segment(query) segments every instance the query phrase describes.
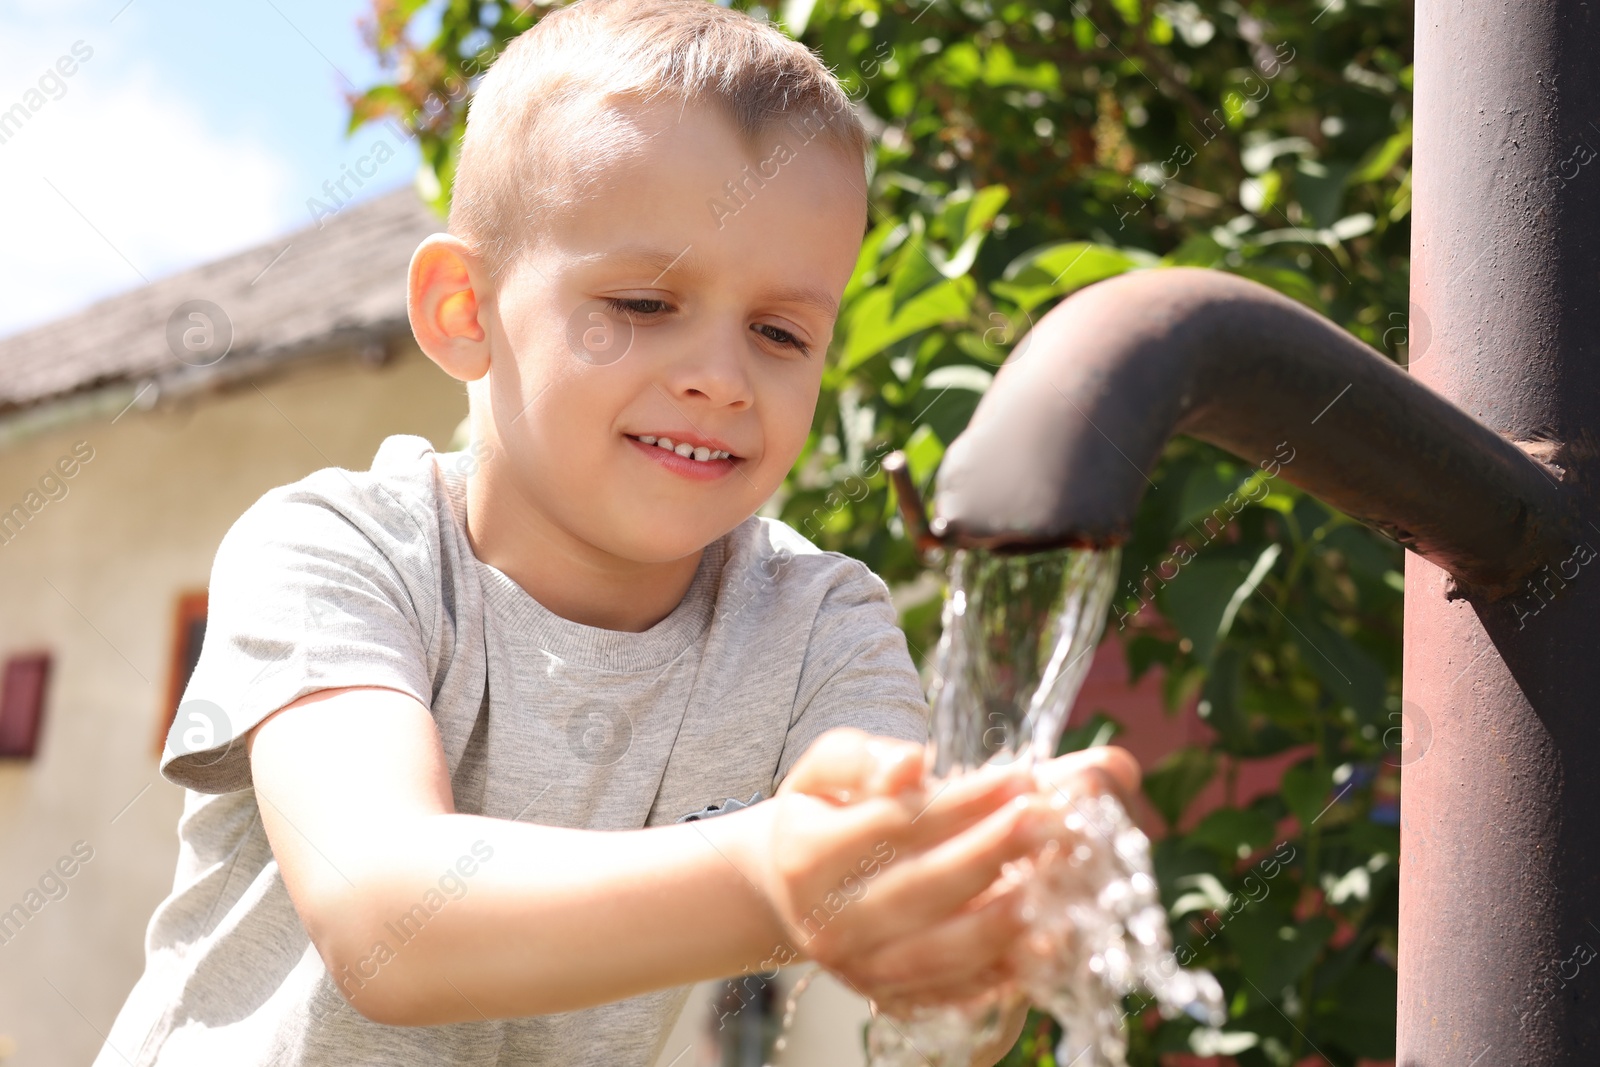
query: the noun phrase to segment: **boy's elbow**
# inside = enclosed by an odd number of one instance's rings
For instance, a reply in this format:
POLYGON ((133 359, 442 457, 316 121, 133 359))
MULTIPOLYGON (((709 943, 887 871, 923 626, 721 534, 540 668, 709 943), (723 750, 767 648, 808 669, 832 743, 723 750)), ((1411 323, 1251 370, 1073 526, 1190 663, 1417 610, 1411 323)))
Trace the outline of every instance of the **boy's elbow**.
POLYGON ((437 1020, 430 1019, 414 989, 417 979, 407 964, 405 949, 375 916, 380 909, 356 892, 346 892, 316 903, 301 914, 313 943, 336 989, 353 1010, 370 1021, 393 1026, 429 1025, 437 1020))
POLYGON ((333 982, 348 1005, 368 1021, 391 1026, 423 1026, 458 1020, 437 1017, 437 1008, 417 985, 415 975, 408 973, 396 952, 381 939, 368 943, 364 950, 355 947, 355 938, 330 940, 350 942, 340 949, 330 944, 317 943, 318 950, 333 982))

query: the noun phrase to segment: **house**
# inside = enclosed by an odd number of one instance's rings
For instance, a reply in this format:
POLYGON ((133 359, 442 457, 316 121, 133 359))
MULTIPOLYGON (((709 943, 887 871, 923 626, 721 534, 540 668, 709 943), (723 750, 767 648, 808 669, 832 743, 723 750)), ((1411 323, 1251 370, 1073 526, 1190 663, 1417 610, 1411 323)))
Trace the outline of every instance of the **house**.
POLYGON ((172 885, 182 792, 157 774, 158 752, 203 631, 206 584, 215 547, 232 522, 266 490, 328 465, 366 468, 382 436, 407 431, 445 445, 465 411, 465 390, 426 360, 409 340, 403 284, 411 251, 437 224, 408 192, 349 208, 330 224, 164 279, 0 342, 0 575, 9 609, 0 621, 0 655, 5 667, 0 770, 0 1032, 15 1042, 15 1064, 47 1066, 88 1063, 143 966, 143 933, 153 910, 172 885))

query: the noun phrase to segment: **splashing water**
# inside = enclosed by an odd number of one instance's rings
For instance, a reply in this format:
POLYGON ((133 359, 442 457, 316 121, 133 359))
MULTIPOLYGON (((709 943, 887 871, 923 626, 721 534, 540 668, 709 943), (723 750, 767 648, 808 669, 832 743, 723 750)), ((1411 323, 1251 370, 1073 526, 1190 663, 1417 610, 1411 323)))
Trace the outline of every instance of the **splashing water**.
MULTIPOLYGON (((1019 990, 1062 1024, 1056 1062, 1081 1067, 1125 1067, 1127 1046, 1122 999, 1129 993, 1148 991, 1167 1018, 1183 1012, 1212 1027, 1224 1022, 1221 988, 1211 974, 1178 967, 1153 876, 1148 840, 1112 796, 1072 796, 1051 789, 1050 805, 1061 815, 1065 846, 1052 842, 1033 860, 1018 861, 1014 874, 1026 882, 1023 916, 1030 926, 1017 965, 1019 990)), ((1067 550, 1002 556, 981 550, 955 551, 937 656, 928 772, 935 779, 1017 759, 1030 767, 1053 756, 1098 642, 1118 570, 1119 551, 1067 550)), ((1005 1014, 996 993, 964 1004, 922 1008, 902 1020, 877 1011, 867 1032, 871 1067, 967 1067, 975 1051, 998 1038, 1005 1014)))
POLYGON ((763 1067, 773 1067, 786 1046, 801 995, 816 977, 820 970, 819 966, 813 963, 804 968, 794 983, 786 1000, 784 1012, 778 1030, 778 1036, 772 1048, 770 1056, 763 1061, 763 1067))

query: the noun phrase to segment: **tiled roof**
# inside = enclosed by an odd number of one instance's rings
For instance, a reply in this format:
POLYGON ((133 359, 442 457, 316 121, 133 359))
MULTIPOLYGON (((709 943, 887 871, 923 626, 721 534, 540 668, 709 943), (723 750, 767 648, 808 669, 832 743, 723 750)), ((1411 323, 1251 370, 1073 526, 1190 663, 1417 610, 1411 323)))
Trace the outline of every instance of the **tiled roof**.
MULTIPOLYGON (((0 415, 107 385, 155 383, 156 392, 184 392, 263 371, 296 358, 367 345, 376 356, 391 336, 409 334, 405 308, 405 277, 411 254, 424 236, 445 228, 408 187, 350 207, 312 227, 229 257, 183 272, 102 301, 72 315, 0 341, 0 415), (180 360, 169 340, 169 321, 180 306, 199 299, 221 308, 232 328, 232 344, 220 358, 203 351, 180 360)), ((180 336, 190 320, 181 315, 175 334, 180 336)))

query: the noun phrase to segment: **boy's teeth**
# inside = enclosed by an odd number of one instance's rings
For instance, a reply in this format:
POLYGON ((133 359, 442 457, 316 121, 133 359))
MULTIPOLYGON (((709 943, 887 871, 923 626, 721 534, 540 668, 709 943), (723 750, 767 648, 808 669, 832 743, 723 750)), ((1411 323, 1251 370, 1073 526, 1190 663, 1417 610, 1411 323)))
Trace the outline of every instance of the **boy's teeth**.
POLYGON ((657 437, 653 435, 639 435, 637 439, 643 443, 650 444, 672 451, 681 456, 703 462, 727 459, 731 457, 731 453, 725 450, 715 450, 702 446, 693 446, 685 442, 673 442, 669 437, 657 437))

